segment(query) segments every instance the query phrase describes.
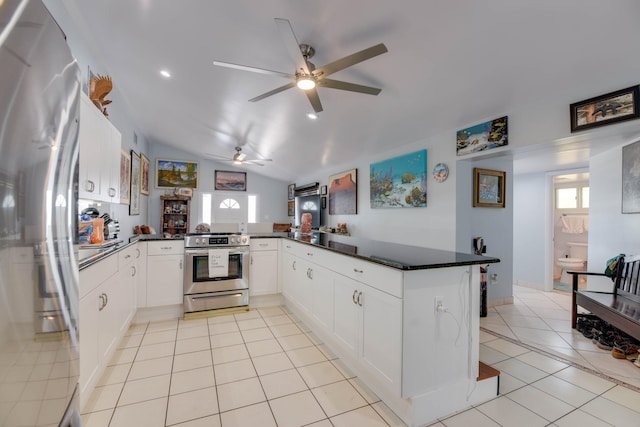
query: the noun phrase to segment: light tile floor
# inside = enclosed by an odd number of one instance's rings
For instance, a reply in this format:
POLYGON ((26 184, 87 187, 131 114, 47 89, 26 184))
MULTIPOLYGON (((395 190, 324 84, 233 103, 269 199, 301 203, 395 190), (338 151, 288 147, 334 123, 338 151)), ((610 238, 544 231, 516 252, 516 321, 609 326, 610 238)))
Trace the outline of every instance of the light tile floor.
MULTIPOLYGON (((338 358, 284 307, 255 308, 249 312, 195 320, 178 320, 140 324, 131 327, 84 410, 83 419, 85 427, 149 426, 216 427, 243 426, 314 426, 318 427, 405 426, 362 382, 347 371, 338 358)), ((502 327, 527 328, 498 322, 499 312, 509 310, 498 307, 482 322, 485 329, 495 324, 506 338, 481 330, 481 360, 501 370, 501 396, 438 421, 432 426, 632 426, 637 427, 640 416, 640 393, 588 372, 526 344, 518 344, 515 333, 502 327)), ((518 289, 518 297, 511 311, 522 309, 532 319, 537 307, 550 310, 559 308, 543 307, 543 297, 518 289), (523 301, 535 301, 528 307, 523 301)), ((544 326, 531 320, 538 327, 544 326)))

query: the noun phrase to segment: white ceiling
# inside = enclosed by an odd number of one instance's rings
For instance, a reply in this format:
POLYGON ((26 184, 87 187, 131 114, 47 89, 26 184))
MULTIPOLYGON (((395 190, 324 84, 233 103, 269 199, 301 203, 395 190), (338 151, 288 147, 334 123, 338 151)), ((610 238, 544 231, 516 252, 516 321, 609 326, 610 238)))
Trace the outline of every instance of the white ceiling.
MULTIPOLYGON (((250 158, 269 157, 275 161, 251 170, 288 181, 334 164, 425 139, 513 111, 557 93, 585 93, 585 98, 594 95, 589 83, 608 81, 612 91, 635 83, 629 73, 640 79, 637 44, 640 39, 640 2, 636 0, 517 0, 348 0, 180 0, 62 0, 82 25, 88 42, 100 57, 129 108, 133 121, 150 142, 174 146, 197 155, 204 153, 231 156, 239 143, 250 158), (213 66, 213 59, 293 74, 294 67, 273 20, 277 17, 289 19, 300 43, 310 44, 317 50, 312 62, 320 66, 383 41, 389 52, 332 75, 334 79, 383 88, 378 97, 324 88, 318 89, 324 110, 314 122, 306 117, 312 106, 297 87, 252 104, 247 100, 288 82, 278 77, 213 66), (170 80, 159 76, 162 68, 172 72, 170 80)), ((526 171, 546 162, 584 162, 591 149, 591 141, 539 141, 541 149, 513 153, 526 171)))

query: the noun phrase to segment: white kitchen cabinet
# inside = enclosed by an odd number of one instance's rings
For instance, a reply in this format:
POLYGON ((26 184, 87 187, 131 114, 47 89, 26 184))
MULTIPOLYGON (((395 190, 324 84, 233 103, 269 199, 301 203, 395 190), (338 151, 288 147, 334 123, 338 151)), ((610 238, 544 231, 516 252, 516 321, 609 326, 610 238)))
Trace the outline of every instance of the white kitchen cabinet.
POLYGON ((143 308, 147 306, 146 296, 147 274, 147 242, 138 241, 136 247, 137 271, 136 304, 138 308, 143 308))
POLYGON ((155 307, 168 305, 183 304, 183 284, 184 240, 169 240, 167 241, 151 241, 147 243, 147 275, 146 298, 147 307, 155 307))
POLYGON ((283 250, 282 255, 282 293, 286 299, 295 302, 295 290, 297 263, 297 258, 291 253, 283 250))
POLYGON ((120 332, 124 333, 133 318, 137 306, 136 302, 137 296, 137 276, 139 271, 138 260, 138 256, 140 252, 135 243, 118 253, 119 269, 117 287, 116 293, 118 298, 116 318, 116 322, 119 326, 120 332))
POLYGON ((319 324, 319 325, 329 333, 333 331, 333 321, 334 281, 334 273, 328 269, 316 264, 310 264, 309 279, 311 283, 311 312, 313 317, 319 324))
POLYGON ((103 372, 109 359, 114 352, 116 344, 122 336, 123 325, 119 321, 118 312, 123 313, 121 308, 131 303, 122 300, 123 293, 119 284, 118 259, 117 255, 113 255, 97 263, 80 271, 80 278, 81 294, 79 304, 80 365, 80 402, 84 405, 103 372))
POLYGON ((250 274, 249 272, 250 282, 249 291, 251 296, 274 294, 278 292, 278 239, 257 239, 255 238, 250 241, 250 274))
POLYGON ((106 202, 119 203, 120 162, 121 134, 93 104, 86 96, 81 96, 80 111, 80 122, 78 138, 79 144, 79 198, 106 202))

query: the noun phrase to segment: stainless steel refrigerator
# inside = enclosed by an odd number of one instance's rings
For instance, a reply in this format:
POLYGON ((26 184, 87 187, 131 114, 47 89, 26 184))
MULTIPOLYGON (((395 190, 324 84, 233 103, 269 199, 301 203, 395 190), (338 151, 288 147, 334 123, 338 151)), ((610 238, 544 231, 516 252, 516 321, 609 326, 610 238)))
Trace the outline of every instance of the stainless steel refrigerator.
POLYGON ((79 372, 78 337, 78 281, 76 233, 77 205, 78 114, 81 82, 79 69, 69 50, 63 33, 40 0, 0 0, 0 426, 80 426, 76 398, 79 372))

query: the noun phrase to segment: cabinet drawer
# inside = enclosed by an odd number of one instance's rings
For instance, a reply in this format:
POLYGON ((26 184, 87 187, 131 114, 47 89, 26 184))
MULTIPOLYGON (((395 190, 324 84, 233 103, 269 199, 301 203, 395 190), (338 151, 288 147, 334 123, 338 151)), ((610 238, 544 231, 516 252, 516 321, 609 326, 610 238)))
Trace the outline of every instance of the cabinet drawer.
POLYGON ((266 239, 252 239, 250 242, 250 250, 253 251, 278 250, 278 239, 274 238, 268 238, 266 239))
POLYGON ((80 281, 79 288, 80 286, 80 293, 79 297, 81 298, 86 295, 95 288, 104 282, 110 277, 118 272, 118 256, 107 256, 88 267, 81 270, 79 275, 80 281))
POLYGON ((137 248, 137 245, 134 244, 120 251, 118 254, 119 269, 121 269, 132 262, 133 262, 137 259, 139 251, 137 248))
POLYGON ((184 240, 171 240, 169 241, 152 241, 148 242, 147 251, 148 256, 160 255, 184 255, 184 240))
POLYGON ((384 267, 373 263, 349 257, 332 254, 330 261, 333 269, 338 273, 368 285, 374 288, 402 299, 402 291, 403 281, 402 272, 388 267, 384 267))

